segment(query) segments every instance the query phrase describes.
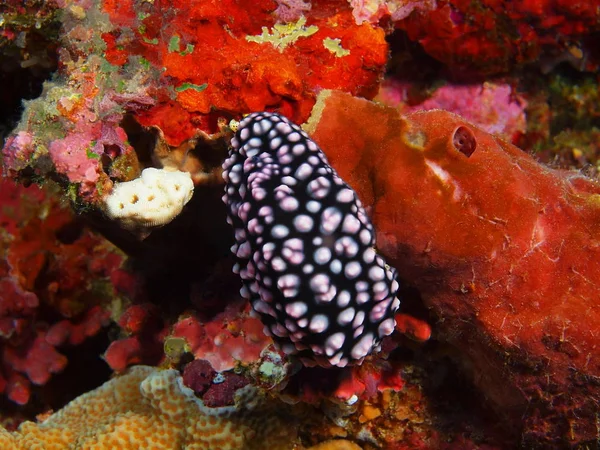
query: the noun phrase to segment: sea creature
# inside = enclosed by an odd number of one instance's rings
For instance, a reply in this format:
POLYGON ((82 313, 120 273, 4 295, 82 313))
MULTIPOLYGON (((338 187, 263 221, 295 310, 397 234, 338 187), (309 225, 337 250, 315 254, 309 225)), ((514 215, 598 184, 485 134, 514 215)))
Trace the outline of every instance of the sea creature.
POLYGON ((236 244, 232 248, 238 261, 233 270, 239 273, 243 281, 242 295, 249 299, 265 325, 265 332, 272 336, 285 353, 297 355, 305 365, 338 366, 361 362, 366 355, 379 348, 380 340, 393 332, 395 325, 394 314, 401 303, 396 296, 399 286, 395 272, 374 249, 375 240, 373 227, 357 195, 336 173, 321 150, 300 127, 278 114, 263 112, 251 114, 242 120, 232 141, 229 156, 223 166, 226 185, 223 199, 228 207, 228 222, 234 227, 236 244))

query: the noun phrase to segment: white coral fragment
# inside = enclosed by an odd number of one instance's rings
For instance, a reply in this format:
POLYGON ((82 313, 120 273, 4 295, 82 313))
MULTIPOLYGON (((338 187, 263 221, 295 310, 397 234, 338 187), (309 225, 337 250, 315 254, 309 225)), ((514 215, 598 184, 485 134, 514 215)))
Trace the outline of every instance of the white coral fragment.
POLYGON ((149 228, 161 226, 170 222, 180 213, 187 202, 191 199, 194 187, 191 176, 188 172, 184 172, 165 169, 148 168, 143 170, 140 177, 131 181, 119 183, 114 186, 112 193, 105 198, 105 211, 110 218, 119 221, 124 228, 131 229, 149 228))

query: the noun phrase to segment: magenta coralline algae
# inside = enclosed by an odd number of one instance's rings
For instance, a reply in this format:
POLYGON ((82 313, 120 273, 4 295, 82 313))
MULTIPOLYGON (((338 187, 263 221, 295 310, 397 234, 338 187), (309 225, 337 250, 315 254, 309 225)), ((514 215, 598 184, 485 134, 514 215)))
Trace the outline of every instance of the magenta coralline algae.
POLYGON ((510 85, 490 83, 459 85, 448 84, 440 87, 433 92, 430 97, 421 102, 415 104, 409 101, 409 91, 415 88, 412 84, 392 80, 383 83, 379 96, 380 100, 391 106, 398 107, 403 114, 424 110, 443 109, 460 115, 484 129, 488 133, 497 134, 513 142, 526 131, 526 119, 525 110, 527 103, 525 99, 516 93, 510 85))
POLYGON ((279 114, 255 113, 244 119, 231 143, 230 154, 223 167, 226 184, 224 200, 229 208, 228 222, 235 228, 236 245, 232 248, 238 259, 236 267, 245 283, 241 294, 248 298, 266 325, 266 329, 281 346, 285 353, 297 355, 306 365, 341 366, 360 361, 373 350, 378 350, 381 339, 393 332, 395 324, 394 314, 400 304, 396 296, 399 286, 394 272, 374 250, 374 230, 356 194, 329 165, 324 154, 303 130, 279 114))
POLYGON ((99 155, 91 153, 92 141, 89 137, 83 134, 71 134, 62 139, 52 141, 49 147, 49 152, 57 171, 67 174, 70 182, 85 182, 94 183, 98 180, 99 174, 99 155), (82 148, 89 148, 88 153, 79 151, 82 148))
POLYGON ((3 164, 7 167, 15 168, 13 170, 21 170, 26 166, 28 161, 33 155, 35 150, 33 140, 31 133, 23 131, 21 131, 8 138, 5 144, 3 155, 3 164))

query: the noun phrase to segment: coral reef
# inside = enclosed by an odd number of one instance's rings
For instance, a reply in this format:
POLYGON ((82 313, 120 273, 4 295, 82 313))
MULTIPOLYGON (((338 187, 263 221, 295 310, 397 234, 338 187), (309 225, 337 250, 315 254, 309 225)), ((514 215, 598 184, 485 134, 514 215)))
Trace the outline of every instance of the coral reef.
POLYGON ((389 18, 395 22, 403 20, 407 17, 414 11, 420 11, 425 13, 434 10, 438 7, 436 0, 348 0, 352 6, 353 13, 356 23, 360 24, 364 22, 376 23, 384 18, 389 18))
MULTIPOLYGON (((344 2, 330 4, 325 16, 308 8, 296 22, 276 23, 276 2, 265 0, 244 6, 234 2, 211 2, 201 6, 198 2, 106 2, 70 1, 60 3, 62 25, 59 73, 53 82, 46 83, 41 97, 27 103, 20 123, 3 147, 4 165, 10 176, 30 179, 49 178, 58 180, 71 194, 82 209, 96 208, 112 210, 106 201, 115 181, 126 182, 137 178, 144 167, 180 169, 169 164, 185 162, 192 153, 199 138, 218 131, 219 120, 266 108, 279 110, 301 122, 308 117, 317 92, 323 88, 336 88, 371 98, 375 95, 386 64, 387 47, 383 30, 370 24, 355 25, 350 6, 344 2)), ((192 174, 193 180, 198 181, 202 174, 192 174)))
POLYGON ((500 136, 516 144, 526 131, 527 124, 525 112, 528 102, 508 84, 500 84, 490 83, 461 85, 447 84, 429 89, 419 89, 418 85, 400 82, 390 78, 383 83, 379 93, 377 99, 388 105, 397 107, 403 115, 422 110, 441 109, 458 114, 488 132, 500 136))
POLYGON ((50 2, 6 0, 0 6, 0 137, 2 141, 0 193, 0 400, 0 448, 257 448, 308 449, 544 448, 597 446, 600 408, 597 320, 600 213, 600 121, 598 64, 599 2, 554 0, 259 0, 251 3, 232 0, 59 0, 50 2), (253 284, 253 277, 301 257, 314 263, 284 275, 277 287, 253 284), (282 154, 278 166, 253 153, 257 142, 282 154), (324 235, 338 223, 348 233, 338 247, 324 235), (365 288, 384 298, 385 309, 365 301, 365 288), (319 235, 300 240, 310 223, 320 225, 319 235), (253 248, 269 238, 277 255, 253 248), (254 217, 252 206, 261 203, 272 215, 254 217), (305 186, 297 180, 318 173, 320 182, 305 186), (337 251, 348 253, 339 266, 329 256, 337 251), (317 157, 311 173, 298 160, 317 157), (295 290, 303 291, 293 302, 282 296, 295 290), (545 167, 506 141, 551 165, 545 167), (385 329, 362 329, 361 320, 385 329), (313 327, 308 338, 296 329, 313 327), (391 275, 398 269, 399 291, 391 275), (228 212, 237 232, 226 225, 228 212), (328 367, 306 367, 316 361, 328 367))
POLYGON ((39 423, 24 422, 15 433, 1 432, 0 445, 6 450, 35 448, 56 449, 82 449, 103 448, 138 449, 142 448, 163 449, 183 448, 192 449, 249 449, 258 448, 291 449, 296 439, 297 428, 285 413, 285 407, 268 402, 253 389, 246 389, 237 394, 235 407, 210 408, 195 397, 190 389, 183 386, 178 372, 174 370, 162 370, 146 366, 138 366, 131 369, 125 374, 110 381, 73 401, 62 410, 50 416, 39 423))
POLYGON ((596 70, 598 66, 598 55, 593 44, 600 29, 598 20, 599 16, 598 1, 543 0, 522 2, 487 0, 444 0, 437 2, 436 8, 428 8, 422 12, 418 10, 403 20, 396 22, 396 26, 405 31, 411 40, 419 42, 427 53, 444 63, 452 71, 468 75, 475 73, 488 75, 503 73, 523 64, 537 62, 548 70, 561 62, 566 61, 581 70, 596 70))
POLYGON ((258 318, 248 316, 248 306, 246 302, 231 302, 224 311, 208 321, 202 321, 193 316, 183 317, 172 326, 172 337, 182 337, 189 347, 189 351, 197 357, 207 360, 216 371, 224 371, 232 369, 238 364, 250 364, 258 361, 263 351, 273 344, 271 339, 264 334, 262 324, 258 318))
POLYGON ((113 246, 84 228, 71 212, 68 206, 61 203, 56 195, 33 186, 26 188, 6 179, 0 179, 1 202, 0 219, 4 228, 0 235, 0 348, 2 356, 0 367, 0 389, 10 399, 19 404, 29 403, 33 385, 42 386, 47 384, 53 375, 64 370, 68 362, 60 348, 80 345, 89 337, 96 335, 108 322, 110 314, 107 308, 116 300, 119 294, 129 289, 128 278, 121 276, 122 254, 113 246), (93 253, 93 260, 86 256, 93 253))
POLYGON ((594 380, 600 372, 596 349, 599 341, 594 329, 581 323, 582 313, 590 325, 596 322, 600 257, 597 237, 600 230, 600 183, 579 173, 548 169, 515 147, 478 129, 458 116, 442 111, 417 112, 401 118, 395 110, 342 94, 323 93, 307 129, 371 211, 380 249, 399 271, 400 276, 417 286, 425 302, 440 319, 436 326, 436 338, 450 343, 460 351, 459 360, 498 411, 523 430, 526 441, 551 445, 582 443, 596 438, 595 419, 600 392, 594 380), (340 135, 347 137, 342 143, 336 137, 340 135))

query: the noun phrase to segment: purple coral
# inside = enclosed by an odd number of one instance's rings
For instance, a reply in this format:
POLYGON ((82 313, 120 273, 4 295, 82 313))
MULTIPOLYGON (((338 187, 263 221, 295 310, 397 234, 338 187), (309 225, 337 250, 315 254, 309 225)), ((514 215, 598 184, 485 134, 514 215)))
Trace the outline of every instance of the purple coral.
POLYGON ((200 359, 195 359, 186 366, 183 373, 183 381, 185 385, 192 389, 195 393, 200 395, 204 393, 211 385, 216 373, 208 361, 200 359))

